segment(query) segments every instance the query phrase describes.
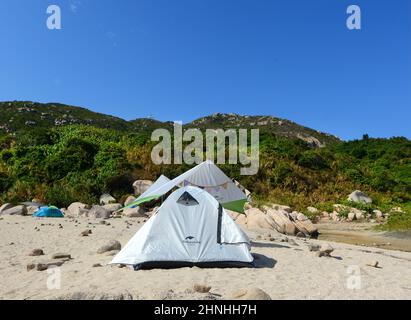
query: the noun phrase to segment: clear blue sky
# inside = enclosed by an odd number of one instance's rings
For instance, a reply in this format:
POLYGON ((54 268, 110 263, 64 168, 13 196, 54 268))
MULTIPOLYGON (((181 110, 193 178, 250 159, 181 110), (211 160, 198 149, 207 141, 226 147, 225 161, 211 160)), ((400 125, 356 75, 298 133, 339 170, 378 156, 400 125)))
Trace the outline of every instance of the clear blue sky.
POLYGON ((44 102, 58 102, 86 107, 92 110, 130 119, 152 115, 158 120, 181 120, 185 122, 216 112, 271 115, 289 119, 301 124, 348 139, 360 138, 364 132, 374 137, 411 136, 411 0, 382 1, 370 0, 169 0, 1 0, 0 5, 0 100, 28 100, 44 102), (51 4, 59 4, 62 10, 62 31, 49 31, 46 26, 46 7, 51 4), (346 28, 346 8, 351 4, 361 5, 362 13, 362 31, 351 31, 346 28))

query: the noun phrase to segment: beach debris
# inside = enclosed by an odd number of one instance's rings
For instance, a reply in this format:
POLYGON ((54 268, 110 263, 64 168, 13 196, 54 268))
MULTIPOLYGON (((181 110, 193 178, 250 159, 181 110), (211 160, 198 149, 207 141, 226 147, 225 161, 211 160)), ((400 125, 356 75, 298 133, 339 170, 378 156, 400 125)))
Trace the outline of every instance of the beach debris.
POLYGON ((57 260, 55 261, 45 262, 37 263, 36 266, 36 270, 39 271, 44 271, 51 267, 58 267, 63 265, 67 260, 57 260))
POLYGON ((29 265, 28 263, 26 267, 27 271, 30 271, 36 268, 36 265, 34 263, 30 263, 29 265))
POLYGON ((121 250, 121 244, 119 241, 115 240, 111 240, 105 245, 104 245, 97 250, 97 253, 100 254, 110 251, 117 250, 121 250))
POLYGON ((207 293, 211 290, 211 286, 206 285, 208 284, 199 283, 195 283, 193 286, 193 290, 196 292, 201 293, 207 293))
POLYGON ((39 256, 44 255, 44 251, 41 249, 33 249, 29 254, 29 256, 39 256))
POLYGON ((241 289, 236 291, 232 293, 231 298, 235 300, 271 300, 271 298, 267 293, 262 290, 258 288, 249 288, 247 289, 241 289))
POLYGON ((52 259, 71 259, 71 254, 63 253, 56 253, 52 255, 52 259))
POLYGON ((366 265, 371 267, 378 268, 379 266, 379 262, 377 260, 373 260, 367 263, 366 264, 366 265))
POLYGON ((87 236, 93 233, 92 232, 90 229, 85 229, 87 230, 82 231, 80 235, 83 236, 87 236))

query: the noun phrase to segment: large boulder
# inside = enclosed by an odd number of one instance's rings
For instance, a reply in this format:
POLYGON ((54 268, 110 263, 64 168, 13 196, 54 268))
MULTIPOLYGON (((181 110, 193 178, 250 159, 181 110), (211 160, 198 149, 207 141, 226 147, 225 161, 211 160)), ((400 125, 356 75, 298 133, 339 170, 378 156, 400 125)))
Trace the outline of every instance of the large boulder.
POLYGON ((270 216, 266 215, 262 211, 257 208, 248 209, 245 213, 247 217, 247 228, 250 229, 268 229, 272 230, 275 229, 275 224, 273 220, 270 216))
POLYGON ((103 206, 103 208, 111 212, 112 213, 116 211, 117 211, 122 208, 122 205, 117 203, 113 203, 115 204, 108 204, 103 206))
POLYGON ((109 219, 111 215, 111 212, 103 207, 98 205, 94 205, 89 211, 88 210, 87 217, 93 218, 104 219, 109 219))
POLYGON ((142 207, 136 206, 138 207, 132 208, 127 208, 123 210, 123 214, 124 216, 132 218, 133 217, 148 217, 148 216, 145 211, 142 207))
POLYGON ((76 217, 87 216, 87 215, 89 211, 89 206, 83 203, 78 202, 74 202, 67 208, 68 214, 67 216, 70 217, 76 217))
POLYGON ((292 211, 291 207, 285 205, 273 204, 270 206, 275 210, 282 210, 288 212, 286 213, 291 213, 292 211))
POLYGON ((153 181, 147 180, 138 180, 133 183, 134 193, 136 195, 140 195, 146 191, 147 191, 149 187, 150 187, 153 185, 153 181))
POLYGON ((128 196, 130 197, 127 197, 126 201, 124 202, 124 206, 127 206, 133 203, 134 201, 135 203, 136 198, 132 196, 128 196))
POLYGON ((275 224, 274 225, 276 230, 281 233, 289 235, 295 235, 296 233, 296 228, 293 222, 288 218, 288 214, 285 210, 281 209, 277 210, 273 209, 271 209, 267 211, 267 215, 273 220, 275 224))
POLYGON ((113 203, 116 203, 116 199, 109 194, 103 194, 100 198, 101 199, 99 201, 100 205, 105 205, 113 203))
POLYGON ((348 196, 348 201, 352 201, 353 202, 369 204, 372 203, 372 199, 362 192, 358 190, 357 190, 353 192, 348 196))
POLYGON ((19 215, 23 216, 27 215, 27 210, 26 206, 22 205, 17 205, 19 206, 14 206, 5 210, 4 209, 1 213, 1 215, 19 215))
POLYGON ((6 210, 10 209, 14 206, 13 205, 9 203, 5 203, 7 204, 2 204, 4 205, 0 206, 0 215, 6 210))

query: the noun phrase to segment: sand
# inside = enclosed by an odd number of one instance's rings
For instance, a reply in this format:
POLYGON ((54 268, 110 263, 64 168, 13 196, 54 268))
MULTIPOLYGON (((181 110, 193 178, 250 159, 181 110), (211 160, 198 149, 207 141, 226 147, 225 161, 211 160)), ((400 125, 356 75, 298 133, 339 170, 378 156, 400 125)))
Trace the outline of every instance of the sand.
POLYGON ((114 239, 125 245, 143 223, 141 218, 127 219, 123 218, 106 220, 112 225, 103 225, 96 219, 79 218, 77 224, 71 219, 38 219, 31 217, 1 216, 0 221, 0 299, 48 299, 81 297, 94 298, 173 299, 230 299, 234 291, 255 287, 262 289, 274 299, 411 299, 411 253, 329 242, 335 249, 331 257, 317 257, 315 253, 308 250, 308 244, 322 244, 320 240, 303 240, 294 238, 296 245, 280 241, 286 237, 274 234, 275 241, 268 241, 268 231, 248 232, 253 242, 252 252, 257 258, 257 268, 204 269, 196 268, 186 268, 167 270, 148 270, 134 271, 130 269, 106 265, 113 257, 96 253, 99 247, 114 239), (60 267, 60 287, 50 279, 56 276, 48 271, 27 270, 27 264, 51 260, 51 255, 56 253, 70 253, 72 258, 60 267), (208 294, 194 292, 192 288, 195 283, 206 283, 212 288, 208 294), (37 247, 44 250, 45 256, 33 257, 28 254, 37 247), (370 267, 365 264, 375 260, 379 261, 379 268, 370 267), (80 236, 81 232, 89 228, 93 233, 87 237, 80 236), (103 267, 92 267, 99 262, 103 267), (128 229, 126 221, 132 224, 128 229), (49 284, 56 285, 48 289, 49 284), (36 232, 35 226, 41 230, 36 232), (58 227, 59 222, 63 228, 58 227))

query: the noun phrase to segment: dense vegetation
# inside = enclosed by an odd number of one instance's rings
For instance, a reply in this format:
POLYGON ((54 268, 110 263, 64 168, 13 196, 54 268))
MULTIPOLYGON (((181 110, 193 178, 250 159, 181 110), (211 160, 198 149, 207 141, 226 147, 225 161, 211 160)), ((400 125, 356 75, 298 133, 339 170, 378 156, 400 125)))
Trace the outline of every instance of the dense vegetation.
MULTIPOLYGON (((156 121, 147 119, 133 122, 138 128, 134 130, 123 130, 111 125, 107 128, 102 125, 71 124, 66 126, 33 126, 21 125, 23 129, 7 133, 0 130, 0 203, 26 201, 34 198, 63 207, 75 201, 90 203, 96 202, 102 193, 109 192, 118 199, 132 192, 131 183, 137 179, 154 179, 162 173, 172 178, 188 169, 187 165, 177 166, 171 165, 157 166, 152 163, 150 155, 154 143, 150 141, 151 130, 157 126, 156 121)), ((310 205, 329 210, 333 204, 344 201, 349 193, 358 188, 373 198, 373 206, 387 211, 396 206, 409 210, 411 201, 411 142, 405 138, 373 139, 367 136, 357 141, 328 143, 325 148, 318 148, 301 139, 279 135, 275 131, 263 130, 260 135, 260 170, 256 176, 240 176, 240 165, 221 165, 222 169, 230 176, 238 180, 253 193, 254 200, 259 203, 267 201, 290 205, 301 210, 310 205)), ((410 211, 393 219, 389 228, 410 228, 410 211)))

